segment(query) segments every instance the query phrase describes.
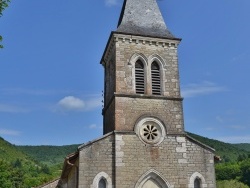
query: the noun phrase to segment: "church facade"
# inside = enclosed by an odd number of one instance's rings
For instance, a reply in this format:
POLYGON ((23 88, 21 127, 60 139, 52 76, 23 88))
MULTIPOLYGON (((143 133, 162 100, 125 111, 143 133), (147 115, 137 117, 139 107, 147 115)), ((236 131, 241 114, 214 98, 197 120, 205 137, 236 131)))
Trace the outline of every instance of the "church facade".
POLYGON ((157 4, 156 0, 124 0, 117 30, 112 32, 105 49, 101 62, 105 72, 104 90, 103 129, 104 135, 100 138, 80 146, 77 152, 66 157, 61 177, 59 181, 53 184, 49 184, 43 187, 51 187, 70 188, 186 188, 216 188, 214 165, 214 150, 185 134, 182 103, 183 99, 180 94, 180 88, 177 49, 181 39, 175 37, 167 28, 157 4))

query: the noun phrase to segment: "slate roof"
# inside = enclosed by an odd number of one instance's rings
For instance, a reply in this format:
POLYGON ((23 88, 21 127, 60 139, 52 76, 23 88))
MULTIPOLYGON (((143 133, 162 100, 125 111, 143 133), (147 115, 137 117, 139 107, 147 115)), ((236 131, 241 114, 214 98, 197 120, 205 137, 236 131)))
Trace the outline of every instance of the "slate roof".
POLYGON ((156 0, 124 0, 124 2, 120 17, 118 24, 117 30, 116 32, 126 33, 131 34, 147 36, 158 37, 171 38, 175 38, 173 34, 168 30, 166 25, 162 16, 156 0))

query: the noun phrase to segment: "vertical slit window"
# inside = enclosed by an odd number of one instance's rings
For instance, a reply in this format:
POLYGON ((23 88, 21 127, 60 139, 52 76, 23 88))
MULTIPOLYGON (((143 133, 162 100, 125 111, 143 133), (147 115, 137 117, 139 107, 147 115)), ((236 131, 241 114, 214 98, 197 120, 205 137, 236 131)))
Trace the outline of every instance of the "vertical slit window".
POLYGON ((106 182, 103 178, 99 181, 98 188, 106 188, 106 182))
POLYGON ((144 94, 145 92, 144 74, 144 67, 143 63, 139 60, 135 63, 135 76, 136 92, 138 94, 144 94))
POLYGON ((161 85, 160 70, 158 63, 154 62, 151 65, 151 71, 152 87, 152 94, 155 95, 161 95, 161 85))
POLYGON ((194 188, 201 188, 201 182, 199 178, 196 178, 194 182, 194 188))

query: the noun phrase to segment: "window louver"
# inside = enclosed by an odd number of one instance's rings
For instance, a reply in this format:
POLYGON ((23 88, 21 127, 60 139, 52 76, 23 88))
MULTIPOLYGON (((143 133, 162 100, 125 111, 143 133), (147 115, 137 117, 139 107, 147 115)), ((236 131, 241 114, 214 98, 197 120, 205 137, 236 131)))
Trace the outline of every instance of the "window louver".
POLYGON ((152 94, 155 95, 161 95, 161 89, 160 74, 160 70, 159 65, 155 62, 153 62, 151 66, 151 71, 152 87, 152 94))
POLYGON ((143 88, 145 87, 144 84, 144 68, 143 64, 139 59, 135 64, 135 75, 136 89, 136 93, 139 94, 144 94, 145 89, 143 88))

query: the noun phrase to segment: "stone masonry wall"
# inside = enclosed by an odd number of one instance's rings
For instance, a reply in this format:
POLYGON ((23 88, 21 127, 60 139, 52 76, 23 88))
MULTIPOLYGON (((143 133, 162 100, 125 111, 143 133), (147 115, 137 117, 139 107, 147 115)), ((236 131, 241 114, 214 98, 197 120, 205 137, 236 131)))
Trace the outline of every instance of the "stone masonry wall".
POLYGON ((92 187, 89 185, 92 185, 95 177, 98 173, 103 172, 107 173, 111 179, 113 179, 112 178, 114 174, 113 170, 114 162, 114 152, 113 135, 111 134, 91 143, 87 144, 81 148, 80 147, 79 160, 79 188, 81 188, 92 187))
POLYGON ((182 102, 177 100, 173 100, 144 98, 117 97, 116 96, 115 109, 115 129, 118 130, 133 131, 136 123, 140 118, 147 117, 154 117, 159 119, 166 126, 166 130, 168 134, 184 133, 183 116, 182 111, 182 102))
POLYGON ((75 165, 71 170, 71 171, 68 176, 67 188, 72 188, 70 187, 74 188, 72 187, 77 187, 77 179, 78 177, 77 176, 78 172, 77 174, 78 169, 75 165))
POLYGON ((134 187, 138 180, 149 170, 153 169, 161 174, 173 188, 189 188, 189 182, 192 175, 196 172, 200 173, 204 177, 206 182, 203 186, 209 188, 215 188, 215 180, 213 170, 213 153, 189 141, 183 136, 167 136, 159 146, 155 147, 144 144, 135 134, 121 134, 119 137, 121 143, 119 153, 119 161, 121 162, 116 165, 116 183, 115 187, 120 188, 130 188, 134 187))
POLYGON ((111 132, 114 130, 115 130, 115 100, 112 100, 109 106, 105 111, 103 114, 104 118, 104 134, 111 132))
POLYGON ((104 88, 105 96, 105 106, 107 105, 106 103, 109 103, 114 94, 116 86, 115 78, 116 74, 116 59, 115 48, 113 45, 110 50, 110 54, 108 60, 107 58, 107 62, 104 64, 105 72, 104 88))

